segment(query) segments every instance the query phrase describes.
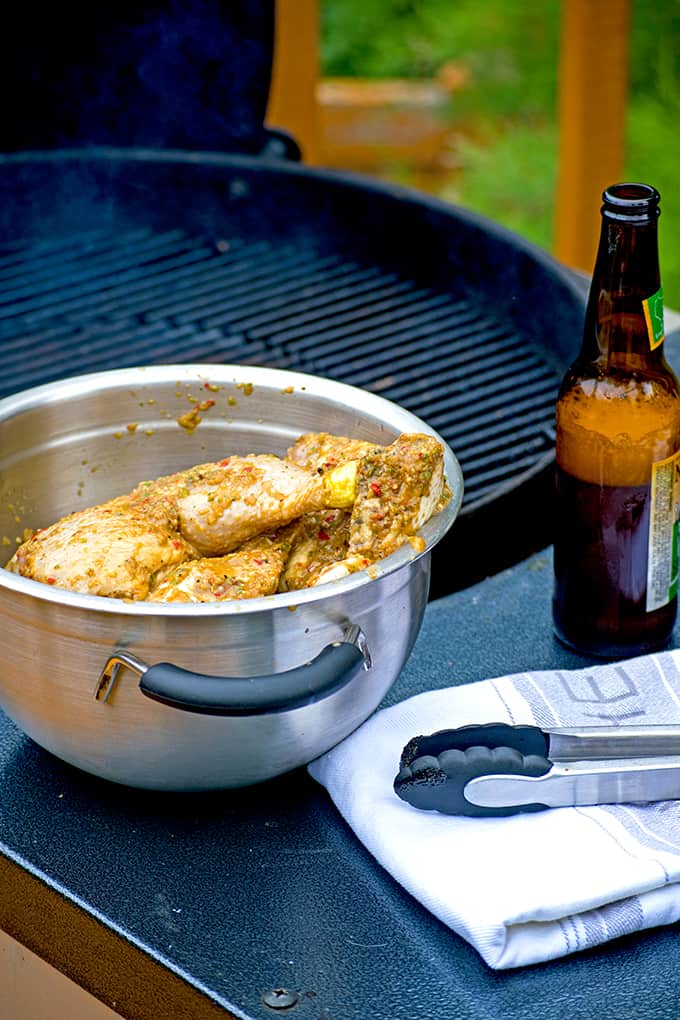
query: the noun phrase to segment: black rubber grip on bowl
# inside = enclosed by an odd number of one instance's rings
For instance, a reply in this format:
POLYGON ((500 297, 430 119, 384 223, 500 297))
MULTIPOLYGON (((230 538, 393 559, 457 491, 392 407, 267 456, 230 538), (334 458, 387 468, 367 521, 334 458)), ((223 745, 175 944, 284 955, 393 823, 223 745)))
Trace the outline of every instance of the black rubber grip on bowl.
POLYGON ((247 678, 206 675, 192 672, 168 663, 158 663, 149 667, 140 678, 139 688, 147 697, 177 709, 202 714, 227 716, 260 715, 287 711, 317 702, 350 683, 364 668, 364 656, 356 645, 344 642, 327 646, 313 661, 281 673, 247 678))
POLYGON ((469 725, 453 729, 440 730, 428 735, 415 736, 407 743, 402 752, 400 766, 407 766, 417 758, 424 756, 437 756, 447 749, 465 750, 479 745, 489 748, 514 748, 522 754, 549 757, 548 737, 538 727, 529 725, 514 725, 503 723, 490 723, 469 725))
POLYGON ((447 814, 480 817, 506 816, 520 812, 542 810, 547 806, 539 803, 496 807, 486 807, 470 803, 465 796, 465 786, 471 779, 486 775, 511 775, 542 776, 550 770, 552 764, 545 757, 535 754, 525 755, 514 747, 491 747, 478 745, 463 749, 449 748, 436 755, 424 754, 403 765, 394 781, 395 792, 404 801, 419 809, 447 814))

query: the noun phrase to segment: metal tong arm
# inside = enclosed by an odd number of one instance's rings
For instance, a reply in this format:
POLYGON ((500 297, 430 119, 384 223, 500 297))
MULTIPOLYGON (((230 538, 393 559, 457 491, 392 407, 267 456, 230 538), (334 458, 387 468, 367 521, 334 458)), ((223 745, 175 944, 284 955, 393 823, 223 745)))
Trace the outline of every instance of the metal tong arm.
POLYGON ((548 739, 548 756, 552 762, 626 758, 641 758, 680 755, 680 725, 651 724, 644 726, 590 726, 557 728, 544 731, 548 739))
POLYGON ((518 808, 524 805, 542 805, 546 807, 659 801, 680 798, 680 756, 669 756, 577 762, 555 765, 542 776, 514 775, 485 775, 472 778, 464 786, 465 801, 482 808, 518 808))

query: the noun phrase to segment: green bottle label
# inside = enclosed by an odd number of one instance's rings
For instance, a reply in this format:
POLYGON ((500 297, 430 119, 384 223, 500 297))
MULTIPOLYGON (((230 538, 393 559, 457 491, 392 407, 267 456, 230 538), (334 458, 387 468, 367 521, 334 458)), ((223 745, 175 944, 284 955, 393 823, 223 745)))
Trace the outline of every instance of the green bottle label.
POLYGON ((663 290, 661 286, 657 291, 648 298, 643 300, 642 304, 647 327, 650 349, 653 350, 659 346, 664 340, 663 290))

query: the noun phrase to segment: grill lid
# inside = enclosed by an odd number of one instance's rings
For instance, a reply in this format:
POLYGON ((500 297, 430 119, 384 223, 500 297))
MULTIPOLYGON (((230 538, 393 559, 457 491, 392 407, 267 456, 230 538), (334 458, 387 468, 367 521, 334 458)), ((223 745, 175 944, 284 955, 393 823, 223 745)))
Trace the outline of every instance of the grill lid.
POLYGON ((136 145, 257 154, 267 147, 274 134, 263 129, 273 61, 275 0, 173 0, 102 0, 86 5, 67 1, 41 5, 38 14, 31 4, 10 4, 3 9, 0 80, 3 96, 13 96, 0 110, 0 150, 7 152, 84 145, 136 145))

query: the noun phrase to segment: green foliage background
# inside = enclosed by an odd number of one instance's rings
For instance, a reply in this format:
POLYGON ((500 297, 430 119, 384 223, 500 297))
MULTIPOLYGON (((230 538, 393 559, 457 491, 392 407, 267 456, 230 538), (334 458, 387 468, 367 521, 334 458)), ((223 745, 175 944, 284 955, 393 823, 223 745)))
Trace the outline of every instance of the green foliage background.
MULTIPOLYGON (((490 217, 551 251, 557 158, 557 106, 559 33, 562 6, 567 0, 402 0, 322 0, 322 73, 331 76, 391 77, 431 77, 447 61, 468 66, 473 86, 455 95, 451 110, 452 125, 461 127, 456 156, 462 170, 442 196, 490 217)), ((631 66, 625 177, 655 185, 661 193, 663 214, 660 223, 661 266, 667 305, 680 310, 680 187, 677 180, 680 151, 680 0, 632 0, 631 66)))

